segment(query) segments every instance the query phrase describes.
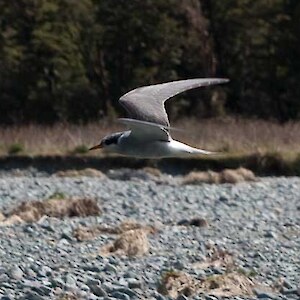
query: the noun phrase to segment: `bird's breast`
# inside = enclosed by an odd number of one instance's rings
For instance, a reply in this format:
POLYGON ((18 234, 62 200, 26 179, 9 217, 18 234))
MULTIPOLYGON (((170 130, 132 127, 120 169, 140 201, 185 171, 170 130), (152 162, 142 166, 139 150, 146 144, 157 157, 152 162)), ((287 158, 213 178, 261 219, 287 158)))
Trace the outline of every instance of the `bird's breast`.
POLYGON ((136 157, 139 158, 158 158, 169 157, 184 156, 190 153, 193 148, 189 146, 174 140, 167 141, 155 140, 145 141, 132 139, 129 137, 123 137, 120 142, 118 146, 118 153, 123 155, 136 157))

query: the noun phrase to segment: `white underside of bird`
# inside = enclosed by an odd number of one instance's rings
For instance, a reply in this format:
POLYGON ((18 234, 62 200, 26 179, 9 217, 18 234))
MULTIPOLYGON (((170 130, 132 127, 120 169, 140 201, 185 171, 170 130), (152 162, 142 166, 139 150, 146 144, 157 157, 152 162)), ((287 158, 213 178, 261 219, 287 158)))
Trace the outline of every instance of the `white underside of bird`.
MULTIPOLYGON (((108 153, 113 153, 121 155, 134 157, 139 158, 153 158, 176 157, 185 157, 194 155, 205 154, 212 154, 212 152, 199 149, 191 147, 185 144, 172 139, 170 135, 168 141, 164 140, 149 140, 145 135, 145 138, 136 138, 134 131, 127 130, 121 133, 117 144, 114 144, 109 147, 108 153)), ((103 151, 106 152, 107 147, 103 147, 103 151)), ((136 120, 128 119, 128 121, 134 121, 136 120)))
POLYGON ((131 142, 130 139, 125 137, 121 139, 120 147, 115 147, 115 153, 126 156, 136 157, 137 158, 156 158, 179 157, 185 157, 202 154, 212 154, 211 152, 195 148, 192 147, 178 141, 171 139, 168 142, 162 141, 140 142, 142 143, 131 142))
POLYGON ((177 157, 188 157, 198 155, 204 155, 213 154, 213 152, 195 148, 175 140, 173 140, 169 132, 170 130, 169 120, 164 107, 164 102, 168 99, 184 91, 194 88, 227 82, 227 79, 221 79, 214 78, 210 79, 194 79, 177 81, 138 88, 126 94, 119 99, 121 103, 133 118, 123 118, 118 121, 130 128, 123 132, 114 133, 103 138, 99 144, 91 148, 90 150, 102 148, 105 152, 134 157, 139 158, 154 158, 177 157))

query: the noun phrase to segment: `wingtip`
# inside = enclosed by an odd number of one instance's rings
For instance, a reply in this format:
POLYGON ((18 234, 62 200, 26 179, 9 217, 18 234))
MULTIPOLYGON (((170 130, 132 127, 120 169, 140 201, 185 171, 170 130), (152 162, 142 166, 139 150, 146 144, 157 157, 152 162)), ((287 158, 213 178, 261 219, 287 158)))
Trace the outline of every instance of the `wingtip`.
POLYGON ((215 85, 228 83, 231 80, 227 78, 222 78, 214 77, 216 78, 211 77, 213 78, 201 78, 195 79, 196 81, 199 80, 203 82, 203 86, 215 85))
POLYGON ((228 78, 218 78, 216 79, 220 82, 219 83, 223 84, 221 83, 226 83, 230 82, 230 79, 228 78))

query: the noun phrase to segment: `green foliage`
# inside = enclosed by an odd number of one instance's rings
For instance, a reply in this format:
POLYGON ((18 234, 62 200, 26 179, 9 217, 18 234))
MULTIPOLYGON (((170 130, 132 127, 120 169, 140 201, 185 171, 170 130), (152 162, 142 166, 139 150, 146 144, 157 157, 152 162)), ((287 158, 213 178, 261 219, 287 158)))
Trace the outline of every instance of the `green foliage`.
POLYGON ((59 199, 61 200, 66 198, 66 195, 62 192, 57 191, 55 192, 48 197, 48 200, 55 200, 59 199))
POLYGON ((8 154, 11 155, 18 154, 24 151, 24 146, 22 144, 18 143, 13 143, 15 144, 10 145, 8 150, 8 154))
POLYGON ((143 1, 137 0, 123 1, 95 1, 97 30, 98 34, 89 48, 90 70, 90 79, 98 89, 104 104, 103 109, 107 112, 112 111, 111 107, 118 109, 117 99, 124 93, 139 86, 190 77, 208 76, 213 73, 212 68, 207 61, 212 61, 213 54, 211 50, 209 38, 204 34, 206 27, 205 20, 202 14, 199 5, 195 5, 196 1, 184 1, 180 3, 174 0, 147 0, 143 1), (194 22, 190 19, 190 14, 193 14, 194 22), (203 51, 203 43, 208 51, 203 51))
POLYGON ((300 22, 300 6, 299 1, 271 0, 258 1, 242 0, 212 1, 206 0, 206 10, 211 23, 211 31, 213 32, 219 66, 232 80, 229 97, 228 108, 232 111, 254 116, 267 118, 274 117, 282 121, 300 117, 300 87, 298 83, 300 76, 300 64, 299 60, 300 50, 299 28, 300 22))
POLYGON ((76 146, 72 152, 72 154, 86 154, 89 150, 89 148, 85 145, 80 145, 76 146))
POLYGON ((258 274, 258 272, 252 268, 249 271, 244 269, 245 268, 239 268, 235 271, 238 271, 236 272, 250 278, 252 277, 256 277, 258 274))
POLYGON ((171 116, 189 115, 200 116, 223 115, 234 112, 252 116, 284 120, 300 118, 300 58, 300 3, 295 0, 263 0, 259 1, 241 0, 214 1, 210 0, 130 0, 83 0, 79 1, 61 0, 13 0, 0 2, 0 123, 16 123, 29 122, 51 123, 56 121, 87 122, 105 116, 115 117, 121 111, 116 100, 124 93, 137 86, 179 79, 198 77, 225 76, 231 78, 231 83, 222 89, 214 88, 212 92, 202 91, 203 101, 199 101, 199 93, 189 93, 189 102, 183 96, 170 107, 171 116))
POLYGON ((6 79, 0 87, 1 99, 0 110, 8 113, 0 115, 0 121, 5 122, 13 121, 18 122, 33 120, 46 123, 59 119, 76 121, 87 120, 90 116, 95 118, 100 107, 97 103, 95 94, 87 78, 80 47, 86 29, 91 22, 92 6, 89 0, 71 2, 67 0, 43 0, 39 1, 29 0, 27 1, 11 1, 0 4, 1 24, 1 38, 0 55, 1 77, 6 79))

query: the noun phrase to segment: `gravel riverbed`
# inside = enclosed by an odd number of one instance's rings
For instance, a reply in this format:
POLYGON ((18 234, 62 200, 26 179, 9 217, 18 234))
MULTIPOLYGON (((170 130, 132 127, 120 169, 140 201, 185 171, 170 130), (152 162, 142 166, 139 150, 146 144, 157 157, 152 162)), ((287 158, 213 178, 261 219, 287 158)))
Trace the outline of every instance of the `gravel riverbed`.
POLYGON ((247 277, 256 284, 251 286, 251 293, 240 293, 229 295, 224 288, 224 294, 214 292, 218 287, 211 286, 211 290, 197 290, 193 293, 179 292, 175 299, 203 299, 209 300, 224 299, 300 299, 300 178, 261 178, 256 182, 244 182, 236 184, 215 184, 181 185, 179 177, 164 175, 159 178, 141 173, 137 176, 124 176, 110 172, 108 176, 98 177, 77 176, 73 177, 60 177, 43 173, 37 173, 29 172, 1 172, 0 177, 0 211, 6 214, 22 202, 27 201, 48 199, 53 195, 63 195, 66 201, 70 198, 90 198, 96 200, 102 212, 99 216, 81 217, 58 219, 47 216, 36 222, 0 227, 0 299, 125 299, 174 299, 172 294, 163 293, 159 288, 166 274, 175 273, 184 273, 201 283, 217 274, 225 277, 230 271, 247 277), (91 239, 78 242, 73 233, 78 226, 86 227, 99 225, 116 226, 128 219, 157 228, 157 232, 148 235, 149 250, 141 256, 130 256, 116 253, 103 255, 100 249, 117 238, 106 232, 91 239), (224 256, 230 257, 230 269, 224 256), (211 259, 218 252, 220 257, 211 259), (192 219, 202 221, 192 223, 192 219))

